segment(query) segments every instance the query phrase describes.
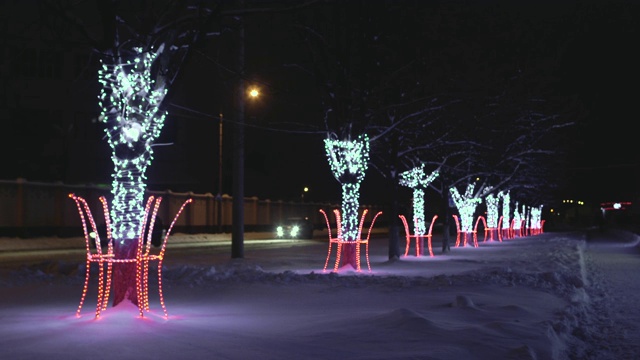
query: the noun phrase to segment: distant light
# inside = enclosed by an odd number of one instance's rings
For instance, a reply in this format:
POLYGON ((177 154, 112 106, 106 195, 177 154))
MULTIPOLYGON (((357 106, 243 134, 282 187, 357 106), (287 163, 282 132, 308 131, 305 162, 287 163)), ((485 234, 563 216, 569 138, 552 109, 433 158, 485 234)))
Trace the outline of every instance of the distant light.
POLYGON ((253 88, 249 91, 249 95, 253 98, 255 98, 259 96, 260 95, 259 91, 255 88, 253 88))
POLYGON ((309 188, 308 187, 304 187, 303 191, 306 192, 310 191, 309 190, 309 188))
POLYGON ((291 228, 290 233, 291 237, 297 237, 298 234, 300 230, 299 226, 295 225, 291 228))
POLYGON ((622 201, 624 202, 604 202, 600 204, 600 206, 603 211, 622 210, 622 211, 627 210, 631 208, 632 204, 631 202, 626 202, 622 201))

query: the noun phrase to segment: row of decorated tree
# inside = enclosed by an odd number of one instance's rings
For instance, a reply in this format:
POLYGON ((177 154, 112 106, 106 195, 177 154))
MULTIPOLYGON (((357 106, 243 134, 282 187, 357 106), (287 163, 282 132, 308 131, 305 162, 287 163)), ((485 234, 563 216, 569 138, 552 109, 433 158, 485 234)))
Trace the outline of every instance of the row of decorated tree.
MULTIPOLYGON (((455 76, 443 76, 442 66, 452 66, 449 49, 437 48, 445 45, 425 22, 440 23, 449 15, 436 9, 426 14, 410 14, 400 7, 376 8, 387 4, 368 4, 362 7, 348 7, 311 1, 266 9, 261 2, 240 1, 234 2, 169 1, 155 9, 118 1, 99 1, 91 12, 79 5, 86 3, 44 2, 39 9, 45 19, 58 18, 45 24, 61 31, 71 26, 80 35, 67 46, 86 45, 101 61, 99 106, 113 165, 112 231, 116 241, 116 257, 131 257, 141 227, 147 169, 153 158, 153 149, 162 129, 176 81, 182 73, 183 65, 197 53, 202 54, 205 39, 223 34, 234 34, 227 45, 233 45, 233 66, 212 65, 231 73, 238 88, 230 92, 242 94, 245 75, 243 19, 250 14, 278 14, 293 24, 303 54, 292 54, 283 67, 299 77, 309 76, 320 98, 315 134, 323 134, 331 171, 342 186, 343 235, 352 239, 357 232, 357 215, 360 187, 368 168, 372 168, 388 180, 388 187, 384 193, 389 223, 389 259, 399 258, 400 202, 404 201, 399 185, 414 191, 414 225, 420 233, 425 229, 421 203, 429 190, 439 195, 442 223, 446 230, 453 218, 449 205, 450 201, 477 206, 477 193, 469 179, 482 178, 493 183, 496 191, 517 193, 520 203, 541 204, 557 183, 552 180, 559 169, 547 160, 561 157, 558 147, 561 129, 570 124, 549 108, 540 75, 534 67, 523 68, 516 64, 528 63, 527 46, 514 62, 490 73, 454 68, 455 76), (404 22, 402 29, 386 18, 402 14, 404 22), (468 186, 463 195, 452 189, 468 186), (424 176, 423 169, 434 169, 430 176, 424 176), (335 19, 331 26, 326 26, 326 18, 335 19)), ((126 299, 136 302, 134 272, 126 263, 115 269, 114 304, 126 299)), ((238 114, 234 128, 237 156, 234 160, 234 200, 243 198, 243 116, 238 114)), ((476 57, 477 45, 471 40, 463 40, 455 49, 458 58, 476 57)), ((519 208, 513 218, 538 222, 540 212, 519 208)), ((234 208, 234 231, 243 221, 241 207, 234 208)), ((442 251, 450 251, 449 231, 444 231, 442 251)), ((473 221, 464 212, 459 215, 466 231, 473 221)), ((492 69, 495 65, 485 60, 477 69, 492 69)), ((241 247, 232 246, 233 256, 242 257, 241 247)), ((492 227, 496 216, 492 214, 486 221, 492 227)), ((492 193, 480 187, 483 197, 492 193)), ((237 111, 242 112, 242 102, 238 100, 237 111)), ((547 84, 553 83, 553 78, 545 77, 547 84)))

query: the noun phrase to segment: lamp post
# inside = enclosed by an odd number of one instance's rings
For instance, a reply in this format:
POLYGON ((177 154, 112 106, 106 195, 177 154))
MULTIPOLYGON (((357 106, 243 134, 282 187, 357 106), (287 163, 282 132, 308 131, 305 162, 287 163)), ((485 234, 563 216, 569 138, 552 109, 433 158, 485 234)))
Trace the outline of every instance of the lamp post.
POLYGON ((223 154, 223 115, 221 112, 219 115, 219 162, 218 166, 219 170, 218 185, 218 196, 222 196, 223 189, 222 182, 223 177, 222 176, 223 154))
MULTIPOLYGON (((237 120, 234 129, 234 136, 233 175, 233 187, 232 191, 233 195, 232 210, 232 229, 231 258, 244 258, 244 140, 245 106, 245 98, 247 93, 251 99, 257 99, 260 93, 255 87, 250 88, 245 95, 245 82, 242 76, 239 80, 236 111, 237 113, 237 120)), ((243 61, 241 61, 240 68, 244 66, 243 61)), ((241 59, 244 59, 244 54, 242 54, 241 59)))
POLYGON ((217 216, 218 232, 221 233, 223 228, 222 221, 222 201, 223 187, 222 183, 223 179, 222 173, 223 165, 223 115, 221 112, 219 115, 219 148, 218 181, 218 188, 217 201, 218 207, 217 216))
POLYGON ((303 189, 303 191, 301 195, 301 202, 304 203, 304 199, 305 193, 307 193, 309 190, 309 188, 305 186, 303 189))
MULTIPOLYGON (((222 111, 219 115, 219 150, 218 173, 218 191, 217 195, 218 207, 217 221, 218 225, 218 232, 223 233, 222 214, 222 206, 223 184, 223 119, 224 117, 222 111)), ((253 87, 248 91, 248 95, 252 98, 257 98, 260 94, 257 88, 253 87)))

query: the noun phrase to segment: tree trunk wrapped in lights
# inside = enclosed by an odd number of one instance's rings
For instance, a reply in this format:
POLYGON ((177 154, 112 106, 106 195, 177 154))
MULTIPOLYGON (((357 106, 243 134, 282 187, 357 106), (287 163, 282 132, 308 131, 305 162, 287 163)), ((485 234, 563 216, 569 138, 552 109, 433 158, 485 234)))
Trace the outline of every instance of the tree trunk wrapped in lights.
POLYGON ((501 235, 502 238, 508 239, 512 237, 511 229, 510 206, 510 191, 502 191, 498 194, 502 199, 502 229, 498 230, 502 232, 501 235))
POLYGON ((518 236, 522 236, 521 227, 521 225, 523 218, 522 214, 519 211, 519 203, 515 202, 511 228, 512 230, 512 237, 518 236))
POLYGON ((424 235, 426 231, 424 208, 424 191, 428 186, 440 173, 436 170, 426 177, 424 170, 424 163, 420 167, 416 167, 400 174, 399 184, 413 189, 413 212, 414 234, 417 235, 424 235))
MULTIPOLYGON (((463 236, 463 246, 467 246, 467 235, 473 233, 473 217, 477 206, 482 202, 482 198, 474 195, 475 183, 469 183, 464 195, 461 195, 455 187, 450 187, 450 192, 455 205, 459 212, 460 216, 460 230, 462 234, 457 234, 463 236)), ((456 243, 457 247, 459 244, 459 237, 456 243)))
MULTIPOLYGON (((417 236, 423 236, 426 232, 425 215, 424 211, 425 207, 424 196, 425 195, 424 191, 428 186, 440 173, 436 170, 426 177, 424 170, 424 163, 420 166, 404 172, 400 174, 399 184, 413 189, 413 213, 414 235, 417 236)), ((420 243, 417 247, 418 251, 418 255, 421 255, 424 248, 424 242, 423 238, 420 238, 420 243)))
MULTIPOLYGON (((497 228, 499 220, 499 210, 500 194, 488 194, 485 198, 487 209, 487 215, 486 219, 487 229, 484 231, 489 232, 490 240, 494 240, 494 232, 497 237, 497 228)), ((491 187, 487 187, 487 191, 493 190, 491 187)))
POLYGON ((357 269, 356 258, 356 247, 355 242, 357 238, 359 221, 358 217, 360 184, 364 178, 368 166, 369 154, 369 140, 367 134, 359 136, 356 140, 338 140, 328 138, 324 140, 325 144, 325 148, 330 167, 334 176, 340 183, 342 187, 341 218, 341 233, 344 241, 350 241, 354 244, 344 244, 342 247, 341 262, 340 266, 349 265, 357 269))
POLYGON ((543 205, 538 206, 540 207, 532 207, 530 211, 531 211, 531 235, 537 235, 542 233, 542 209, 543 205))
MULTIPOLYGON (((134 48, 136 56, 129 60, 115 59, 109 64, 103 63, 102 68, 99 72, 99 81, 102 87, 99 97, 101 110, 100 120, 105 124, 106 137, 111 150, 111 157, 114 167, 112 189, 113 199, 110 213, 112 221, 112 235, 114 239, 116 259, 130 259, 135 257, 137 243, 145 213, 144 198, 146 187, 146 177, 145 173, 153 158, 152 144, 159 136, 165 120, 166 113, 158 108, 166 94, 164 83, 159 84, 151 79, 151 68, 158 54, 165 48, 161 46, 156 52, 134 48)), ((137 305, 135 273, 135 263, 116 263, 114 267, 114 306, 126 299, 137 305)))

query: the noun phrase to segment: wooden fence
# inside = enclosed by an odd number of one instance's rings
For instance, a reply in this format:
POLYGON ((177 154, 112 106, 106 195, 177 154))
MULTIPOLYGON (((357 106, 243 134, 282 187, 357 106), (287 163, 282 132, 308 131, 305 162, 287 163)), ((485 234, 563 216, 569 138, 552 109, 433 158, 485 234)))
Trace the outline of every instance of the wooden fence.
MULTIPOLYGON (((103 195, 111 199, 110 187, 91 185, 68 185, 61 183, 52 183, 30 182, 23 179, 12 181, 0 180, 0 236, 21 237, 56 236, 63 237, 78 236, 82 234, 81 224, 75 203, 68 197, 69 193, 74 193, 86 199, 97 222, 101 223, 102 209, 98 198, 103 195)), ((163 198, 158 216, 166 227, 183 202, 188 198, 192 198, 193 202, 187 206, 176 224, 173 232, 198 233, 208 233, 231 232, 232 218, 232 197, 225 194, 219 197, 211 194, 178 193, 168 190, 163 192, 147 191, 147 195, 161 196, 163 198)), ((270 231, 276 223, 289 217, 308 216, 319 230, 326 227, 324 220, 318 209, 329 210, 340 206, 339 204, 323 203, 310 203, 263 200, 253 197, 246 197, 244 201, 244 231, 270 231)), ((381 210, 381 206, 361 205, 373 211, 381 210)))

